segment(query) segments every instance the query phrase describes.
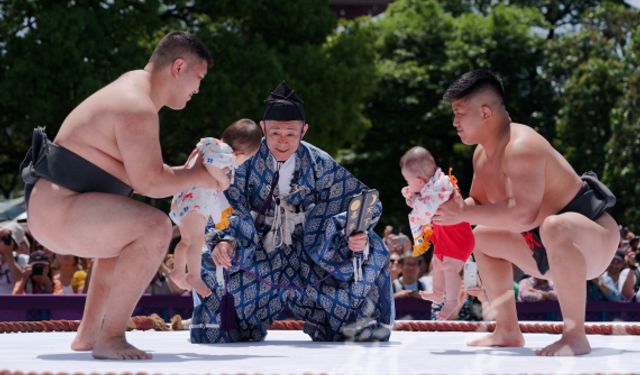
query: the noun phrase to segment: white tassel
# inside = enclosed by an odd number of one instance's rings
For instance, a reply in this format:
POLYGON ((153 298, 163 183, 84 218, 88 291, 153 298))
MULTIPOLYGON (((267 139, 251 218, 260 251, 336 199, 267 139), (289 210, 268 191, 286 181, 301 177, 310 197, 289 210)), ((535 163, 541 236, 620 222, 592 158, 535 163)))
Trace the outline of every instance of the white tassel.
POLYGON ((220 288, 224 289, 226 288, 224 276, 224 268, 221 266, 217 266, 216 269, 216 279, 217 283, 220 288))

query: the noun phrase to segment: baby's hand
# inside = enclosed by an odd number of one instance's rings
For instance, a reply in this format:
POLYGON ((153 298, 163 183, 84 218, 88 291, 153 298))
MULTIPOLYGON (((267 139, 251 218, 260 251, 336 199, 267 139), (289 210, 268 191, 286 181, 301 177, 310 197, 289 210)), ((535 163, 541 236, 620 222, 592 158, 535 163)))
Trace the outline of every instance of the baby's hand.
POLYGON ((417 195, 412 193, 408 186, 406 186, 401 191, 406 203, 409 207, 413 208, 416 196, 417 195))

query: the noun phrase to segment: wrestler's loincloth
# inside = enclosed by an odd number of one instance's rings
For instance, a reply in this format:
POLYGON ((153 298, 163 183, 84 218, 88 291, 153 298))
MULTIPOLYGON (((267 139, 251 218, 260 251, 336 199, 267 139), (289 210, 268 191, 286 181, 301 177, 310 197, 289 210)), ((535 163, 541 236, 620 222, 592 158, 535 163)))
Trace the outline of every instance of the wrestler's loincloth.
MULTIPOLYGON (((614 194, 600 181, 595 173, 591 171, 585 173, 581 176, 582 182, 582 187, 573 199, 562 209, 557 214, 569 212, 575 212, 583 215, 591 220, 595 221, 603 214, 606 209, 614 206, 616 201, 614 194)), ((521 233, 527 244, 533 253, 532 255, 541 274, 545 274, 549 269, 549 267, 546 250, 542 242, 538 226, 534 229, 521 233)))
POLYGON ((131 187, 97 166, 69 150, 53 143, 48 139, 43 127, 38 127, 33 130, 32 145, 20 166, 20 172, 25 184, 25 201, 27 205, 33 187, 39 178, 42 177, 66 188, 80 193, 91 192, 100 192, 126 196, 130 196, 133 191, 131 187))

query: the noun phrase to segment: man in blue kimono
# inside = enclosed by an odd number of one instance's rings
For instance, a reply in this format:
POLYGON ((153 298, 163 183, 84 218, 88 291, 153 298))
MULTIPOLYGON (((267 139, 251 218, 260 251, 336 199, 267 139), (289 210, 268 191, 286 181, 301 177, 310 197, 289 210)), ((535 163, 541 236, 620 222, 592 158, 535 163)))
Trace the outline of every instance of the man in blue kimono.
POLYGON ((368 189, 325 152, 301 140, 308 129, 305 120, 303 102, 283 81, 266 99, 262 127, 265 136, 259 151, 236 171, 234 183, 225 194, 234 212, 226 229, 215 231, 209 244, 213 249, 211 255, 203 254, 202 278, 214 293, 205 299, 195 295, 195 306, 191 329, 191 341, 195 343, 213 343, 263 340, 271 323, 287 308, 295 317, 304 321, 304 331, 315 341, 388 341, 394 313, 389 270, 389 254, 380 237, 372 231, 383 210, 379 201, 374 205, 371 223, 366 231, 347 236, 345 232, 346 212, 351 197, 368 189), (217 267, 223 267, 225 283, 216 276, 217 267))

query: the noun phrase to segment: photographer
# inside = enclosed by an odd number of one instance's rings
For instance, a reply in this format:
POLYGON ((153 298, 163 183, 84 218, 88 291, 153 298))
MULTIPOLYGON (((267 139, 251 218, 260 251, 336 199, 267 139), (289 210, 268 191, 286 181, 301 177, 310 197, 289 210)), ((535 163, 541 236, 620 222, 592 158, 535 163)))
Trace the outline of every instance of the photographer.
POLYGON ((44 251, 38 250, 32 253, 28 264, 22 273, 22 277, 16 284, 13 291, 13 295, 30 294, 49 294, 53 293, 53 286, 51 266, 49 258, 44 251))
POLYGON ((635 236, 631 241, 626 240, 622 241, 622 245, 621 248, 624 252, 625 256, 625 262, 630 271, 629 271, 631 275, 629 277, 633 278, 633 296, 631 300, 636 302, 640 302, 640 243, 639 245, 640 236, 635 236))
POLYGON ((9 222, 0 224, 0 295, 5 295, 12 294, 16 281, 20 280, 22 276, 22 268, 19 260, 23 260, 26 265, 26 259, 19 259, 20 255, 16 251, 22 246, 28 247, 28 243, 23 229, 17 222, 9 222))
POLYGON ((636 281, 632 269, 628 268, 625 259, 625 252, 619 248, 616 252, 607 270, 598 279, 594 280, 599 289, 609 301, 631 301, 634 295, 633 287, 636 281))

